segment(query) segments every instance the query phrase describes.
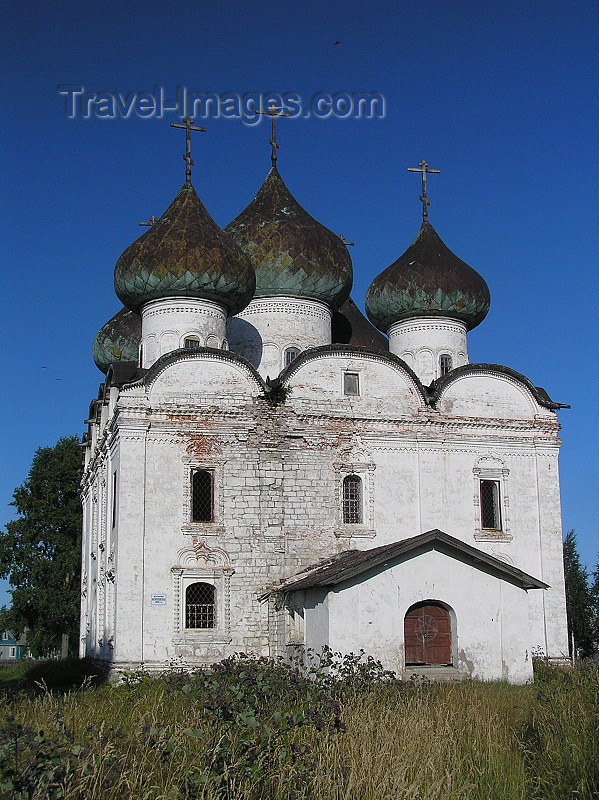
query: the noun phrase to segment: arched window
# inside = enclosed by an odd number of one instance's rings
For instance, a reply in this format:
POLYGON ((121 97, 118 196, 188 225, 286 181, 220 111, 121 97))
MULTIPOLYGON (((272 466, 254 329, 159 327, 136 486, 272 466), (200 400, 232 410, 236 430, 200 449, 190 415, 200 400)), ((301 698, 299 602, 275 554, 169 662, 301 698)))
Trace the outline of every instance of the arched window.
POLYGON ((362 480, 356 475, 347 475, 343 481, 343 524, 362 524, 363 520, 362 503, 362 480))
POLYGON ((213 522, 213 477, 212 473, 206 470, 195 470, 192 475, 191 522, 213 522))
POLYGON ((450 372, 453 369, 452 358, 450 355, 440 355, 440 375, 443 376, 450 372))
POLYGON ((198 349, 200 346, 200 342, 198 338, 193 336, 189 336, 184 339, 184 349, 198 349))
POLYGON ((296 359, 300 355, 300 350, 294 347, 290 347, 285 350, 284 357, 284 365, 285 367, 292 363, 292 361, 296 359))
POLYGON ((215 587, 211 584, 203 582, 196 582, 187 586, 185 593, 185 628, 190 629, 199 629, 214 628, 216 625, 216 618, 215 587))

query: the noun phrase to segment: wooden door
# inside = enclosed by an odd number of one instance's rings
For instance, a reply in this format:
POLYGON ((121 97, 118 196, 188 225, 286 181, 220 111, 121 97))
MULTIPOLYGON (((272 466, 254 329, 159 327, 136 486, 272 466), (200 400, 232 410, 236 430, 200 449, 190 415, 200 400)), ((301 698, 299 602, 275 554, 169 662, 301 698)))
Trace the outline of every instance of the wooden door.
POLYGON ((446 665, 452 663, 451 648, 451 627, 449 613, 445 608, 438 604, 432 603, 420 603, 410 609, 405 616, 404 627, 405 652, 406 664, 441 664, 446 665))

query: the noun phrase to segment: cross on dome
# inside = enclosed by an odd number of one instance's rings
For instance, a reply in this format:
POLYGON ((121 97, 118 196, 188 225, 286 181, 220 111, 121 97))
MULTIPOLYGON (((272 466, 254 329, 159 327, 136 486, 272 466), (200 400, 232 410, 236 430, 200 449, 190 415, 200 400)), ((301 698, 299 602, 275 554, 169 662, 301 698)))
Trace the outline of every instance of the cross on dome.
POLYGON ((416 168, 407 168, 407 171, 420 172, 422 176, 422 193, 420 200, 423 204, 423 221, 428 221, 428 211, 427 207, 430 206, 427 196, 426 175, 433 173, 440 174, 441 171, 437 169, 429 169, 428 163, 423 159, 416 168))
POLYGON ((272 166, 275 167, 277 160, 277 155, 276 150, 278 150, 279 146, 276 140, 276 116, 293 116, 289 113, 286 113, 283 106, 279 107, 276 104, 273 99, 267 110, 256 111, 256 114, 270 116, 272 121, 272 134, 270 142, 272 150, 271 153, 271 158, 272 166))
POLYGON ((191 157, 191 131, 206 132, 206 128, 199 127, 193 125, 194 121, 191 117, 187 116, 183 120, 184 124, 170 123, 170 127, 185 129, 186 131, 186 152, 183 158, 186 162, 186 183, 191 183, 191 166, 195 165, 191 157))

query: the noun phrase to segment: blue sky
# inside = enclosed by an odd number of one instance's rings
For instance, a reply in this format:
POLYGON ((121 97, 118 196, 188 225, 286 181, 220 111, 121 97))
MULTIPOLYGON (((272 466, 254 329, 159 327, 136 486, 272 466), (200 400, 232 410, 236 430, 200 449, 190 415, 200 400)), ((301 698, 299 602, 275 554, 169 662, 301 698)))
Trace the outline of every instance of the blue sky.
MULTIPOLYGON (((201 93, 296 93, 307 106, 317 93, 380 93, 385 99, 385 117, 369 119, 303 116, 279 122, 279 169, 295 197, 319 221, 353 241, 354 298, 361 307, 369 282, 404 251, 418 232, 421 216, 419 177, 405 171, 423 159, 443 173, 429 177, 430 219, 445 243, 486 278, 492 295, 491 313, 469 337, 470 360, 510 365, 547 390, 554 400, 573 405, 559 414, 563 429, 561 464, 564 530, 576 528, 582 557, 592 567, 599 552, 597 496, 597 291, 598 58, 599 6, 585 2, 368 2, 178 2, 6 2, 2 3, 2 182, 3 301, 1 442, 0 521, 11 519, 11 491, 25 480, 36 447, 54 444, 61 435, 82 434, 89 405, 103 377, 93 364, 90 345, 99 327, 121 307, 112 288, 113 269, 120 252, 142 233, 137 222, 162 213, 184 181, 184 134, 169 127, 177 112, 147 117, 68 116, 58 86, 81 86, 89 93, 140 94, 162 86, 169 100, 180 86, 201 93)), ((237 118, 197 120, 208 132, 194 135, 194 186, 217 223, 224 226, 251 201, 270 166, 269 124, 247 125, 237 118)), ((9 599, 0 584, 0 604, 9 599)))

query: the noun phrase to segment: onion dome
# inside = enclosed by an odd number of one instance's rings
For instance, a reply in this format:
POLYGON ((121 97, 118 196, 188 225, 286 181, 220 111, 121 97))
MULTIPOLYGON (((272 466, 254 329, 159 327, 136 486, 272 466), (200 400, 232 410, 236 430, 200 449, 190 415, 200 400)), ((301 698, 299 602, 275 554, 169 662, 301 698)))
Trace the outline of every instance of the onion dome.
POLYGON ((127 309, 123 308, 104 325, 95 337, 92 347, 93 357, 97 367, 105 374, 111 364, 117 362, 138 363, 139 344, 141 339, 141 319, 140 315, 127 309))
POLYGON ((348 296, 352 285, 352 263, 347 249, 340 237, 319 223, 304 210, 290 193, 274 165, 259 192, 247 208, 224 229, 240 246, 250 258, 256 271, 256 297, 286 296, 316 300, 325 303, 334 310, 340 307, 348 296))
POLYGON ((385 270, 371 283, 366 296, 366 310, 369 318, 380 330, 387 331, 392 324, 402 320, 421 317, 445 317, 463 321, 469 330, 475 327, 485 318, 490 306, 490 293, 485 280, 473 269, 449 250, 440 238, 431 224, 425 219, 417 237, 404 254, 385 270))
POLYGON ((216 224, 207 212, 190 182, 184 185, 162 217, 121 255, 116 264, 114 280, 116 294, 126 307, 138 312, 145 303, 159 299, 173 297, 190 297, 210 300, 226 307, 230 315, 238 313, 251 301, 254 292, 255 278, 251 263, 243 252, 216 224))

